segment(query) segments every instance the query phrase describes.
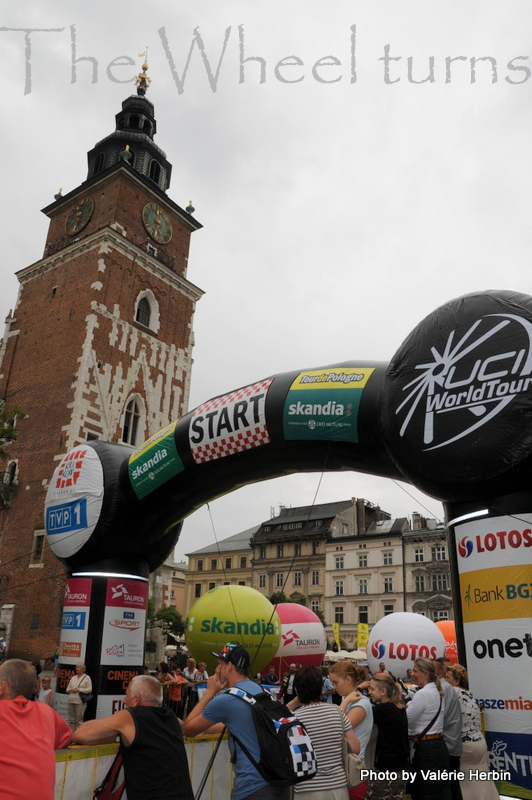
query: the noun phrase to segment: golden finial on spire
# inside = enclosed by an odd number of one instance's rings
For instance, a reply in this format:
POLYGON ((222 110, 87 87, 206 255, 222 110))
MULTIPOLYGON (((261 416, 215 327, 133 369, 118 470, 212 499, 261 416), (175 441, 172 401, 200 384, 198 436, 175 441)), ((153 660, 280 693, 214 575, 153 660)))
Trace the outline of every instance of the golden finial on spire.
POLYGON ((145 52, 138 56, 144 58, 144 62, 142 65, 142 71, 137 77, 135 82, 137 89, 137 95, 144 96, 151 83, 151 79, 146 73, 148 69, 148 48, 147 46, 145 52))

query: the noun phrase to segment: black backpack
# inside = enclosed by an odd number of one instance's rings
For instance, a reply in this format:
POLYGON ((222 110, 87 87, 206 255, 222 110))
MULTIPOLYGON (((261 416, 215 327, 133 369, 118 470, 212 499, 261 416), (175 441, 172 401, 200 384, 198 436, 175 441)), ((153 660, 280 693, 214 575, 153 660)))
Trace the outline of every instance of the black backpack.
POLYGON ((314 777, 317 772, 316 758, 310 737, 302 723, 280 702, 274 700, 268 692, 253 695, 240 688, 233 687, 224 691, 246 702, 250 705, 260 751, 260 762, 256 761, 242 742, 231 731, 231 735, 259 773, 270 785, 282 787, 291 786, 314 777))

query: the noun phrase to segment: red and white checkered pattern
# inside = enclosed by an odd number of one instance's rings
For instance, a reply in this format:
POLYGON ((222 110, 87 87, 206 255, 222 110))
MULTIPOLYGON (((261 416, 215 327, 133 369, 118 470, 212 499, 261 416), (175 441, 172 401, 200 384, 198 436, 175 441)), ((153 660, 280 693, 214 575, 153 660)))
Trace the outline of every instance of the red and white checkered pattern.
POLYGON ((268 390, 274 379, 268 379, 252 385, 244 387, 229 394, 212 399, 197 407, 194 412, 193 419, 195 417, 231 404, 268 390))
MULTIPOLYGON (((254 424, 249 428, 235 431, 231 433, 224 432, 222 436, 197 444, 191 443, 191 450, 194 460, 198 464, 211 461, 269 443, 270 439, 267 429, 266 422, 262 413, 263 419, 258 424, 254 424)), ((198 417, 234 404, 243 400, 248 400, 253 397, 267 391, 273 380, 269 379, 243 388, 226 395, 210 400, 195 409, 192 421, 198 417)))

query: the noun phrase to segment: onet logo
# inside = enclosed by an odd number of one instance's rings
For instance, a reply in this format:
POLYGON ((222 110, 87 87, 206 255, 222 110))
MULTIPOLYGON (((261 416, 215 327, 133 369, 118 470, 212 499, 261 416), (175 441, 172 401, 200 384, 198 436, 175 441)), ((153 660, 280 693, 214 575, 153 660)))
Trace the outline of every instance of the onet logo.
POLYGON ((386 647, 382 641, 383 640, 377 640, 371 644, 371 650, 373 657, 381 659, 384 655, 386 651, 386 647))
POLYGON ((456 341, 456 331, 451 331, 443 348, 429 347, 432 357, 414 366, 415 378, 402 388, 406 396, 396 409, 396 415, 403 417, 399 435, 403 437, 412 422, 422 415, 423 444, 426 451, 442 448, 468 436, 495 418, 519 396, 529 392, 532 381, 532 324, 518 315, 506 313, 484 315, 472 323, 467 331, 456 341), (510 331, 518 345, 509 350, 508 345, 510 331))

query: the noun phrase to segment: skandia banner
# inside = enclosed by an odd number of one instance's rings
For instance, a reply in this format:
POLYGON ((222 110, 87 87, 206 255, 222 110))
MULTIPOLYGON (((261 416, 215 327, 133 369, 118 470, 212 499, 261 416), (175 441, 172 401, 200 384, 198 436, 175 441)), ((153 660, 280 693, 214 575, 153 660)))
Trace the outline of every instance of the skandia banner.
POLYGON ((175 429, 177 422, 172 422, 151 437, 131 454, 128 465, 128 473, 131 484, 138 498, 143 498, 174 476, 183 471, 184 467, 177 452, 174 437, 175 429))
POLYGON ((283 417, 284 435, 286 440, 336 440, 358 443, 358 411, 361 395, 374 369, 345 367, 301 372, 291 385, 286 398, 283 417))
POLYGON ((532 409, 532 303, 529 297, 509 292, 488 292, 465 296, 447 303, 420 323, 399 349, 388 369, 383 396, 383 431, 387 445, 401 471, 418 487, 445 500, 472 499, 473 495, 484 496, 486 481, 498 479, 494 492, 515 491, 516 476, 505 475, 532 454, 532 431, 529 420, 532 409))
POLYGON ((485 722, 491 769, 510 770, 513 784, 532 790, 532 762, 529 756, 532 751, 532 616, 531 612, 532 594, 532 513, 479 519, 455 526, 456 547, 465 642, 470 683, 476 698, 485 708, 485 722))

